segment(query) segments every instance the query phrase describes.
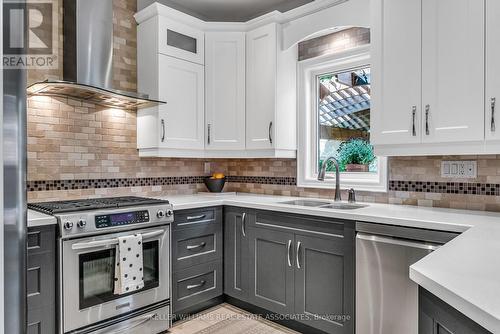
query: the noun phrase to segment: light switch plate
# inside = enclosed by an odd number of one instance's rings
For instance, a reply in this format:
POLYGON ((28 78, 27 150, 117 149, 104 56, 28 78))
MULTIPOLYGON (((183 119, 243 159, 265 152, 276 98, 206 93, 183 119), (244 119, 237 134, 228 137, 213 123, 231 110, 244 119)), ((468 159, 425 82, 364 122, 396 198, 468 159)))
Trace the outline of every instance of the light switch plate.
POLYGON ((441 166, 441 176, 444 178, 477 178, 477 161, 442 161, 441 166))

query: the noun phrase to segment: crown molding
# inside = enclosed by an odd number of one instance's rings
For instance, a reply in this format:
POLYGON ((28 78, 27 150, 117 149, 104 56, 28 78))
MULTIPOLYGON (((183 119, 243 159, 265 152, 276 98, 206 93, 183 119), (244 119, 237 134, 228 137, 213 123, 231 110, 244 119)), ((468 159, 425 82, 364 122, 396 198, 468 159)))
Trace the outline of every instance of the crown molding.
POLYGON ((137 23, 140 24, 156 16, 161 16, 172 19, 178 22, 186 24, 194 28, 204 30, 207 22, 172 8, 159 3, 155 2, 135 14, 134 17, 137 23))
POLYGON ((316 0, 309 3, 286 12, 273 11, 253 19, 246 22, 207 22, 164 5, 158 3, 154 3, 135 14, 134 17, 139 24, 153 17, 158 15, 172 19, 204 31, 226 31, 245 32, 250 31, 270 23, 286 24, 292 21, 334 6, 350 0, 316 0))

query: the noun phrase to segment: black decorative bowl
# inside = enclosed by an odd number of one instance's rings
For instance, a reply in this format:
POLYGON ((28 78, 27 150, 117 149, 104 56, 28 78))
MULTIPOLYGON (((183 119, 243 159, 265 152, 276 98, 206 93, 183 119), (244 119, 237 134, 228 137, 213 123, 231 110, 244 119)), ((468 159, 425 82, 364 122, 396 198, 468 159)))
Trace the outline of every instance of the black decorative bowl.
POLYGON ((224 187, 226 180, 226 178, 218 179, 214 179, 210 177, 206 177, 208 178, 205 178, 204 182, 209 191, 213 193, 221 193, 224 187))

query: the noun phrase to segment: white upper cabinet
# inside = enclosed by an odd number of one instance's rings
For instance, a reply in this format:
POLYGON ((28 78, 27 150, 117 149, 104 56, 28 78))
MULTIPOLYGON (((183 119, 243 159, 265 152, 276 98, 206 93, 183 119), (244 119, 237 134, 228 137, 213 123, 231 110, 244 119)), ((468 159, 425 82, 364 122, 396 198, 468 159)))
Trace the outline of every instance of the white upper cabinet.
POLYGON ((205 60, 204 54, 205 42, 204 32, 193 28, 187 25, 159 16, 159 27, 158 42, 159 52, 163 54, 203 65, 205 60))
POLYGON ((138 147, 144 155, 153 156, 159 155, 155 150, 162 149, 170 149, 166 153, 173 156, 190 156, 189 150, 203 150, 204 146, 204 66, 161 54, 157 54, 150 66, 156 69, 157 73, 156 77, 149 80, 139 80, 139 89, 162 101, 168 101, 166 104, 151 108, 138 110, 137 127, 137 133, 138 147))
POLYGON ((245 33, 239 32, 211 32, 206 34, 206 134, 206 150, 245 150, 245 33))
POLYGON ((281 48, 281 25, 273 22, 257 28, 255 24, 205 22, 155 2, 135 15, 138 22, 138 90, 167 103, 158 107, 137 111, 137 144, 140 156, 147 157, 226 158, 296 158, 296 87, 297 45, 284 51, 281 48))
POLYGON ((168 56, 160 55, 159 69, 160 83, 160 99, 168 103, 159 107, 160 147, 172 149, 204 149, 204 67, 201 65, 184 61, 168 56))
POLYGON ((372 17, 375 23, 371 31, 372 35, 372 110, 372 125, 371 138, 374 145, 419 143, 421 139, 420 123, 421 115, 421 75, 422 71, 421 44, 421 0, 373 0, 372 5, 372 17))
POLYGON ((374 0, 372 14, 372 139, 376 153, 380 155, 474 154, 484 150, 485 101, 485 0, 374 0))
POLYGON ((198 37, 199 41, 194 44, 186 43, 181 47, 182 42, 167 41, 169 28, 176 32, 195 36, 195 31, 160 16, 155 16, 138 25, 138 91, 148 94, 152 98, 167 102, 166 104, 151 108, 138 110, 137 115, 137 144, 141 156, 167 156, 190 157, 194 154, 190 152, 203 151, 205 142, 205 101, 204 80, 205 70, 203 65, 199 64, 204 62, 204 34, 198 37), (203 54, 190 53, 182 48, 188 49, 187 44, 196 46, 191 50, 203 50, 203 54), (169 45, 178 45, 181 49, 169 45))
POLYGON ((487 140, 500 140, 500 116, 498 107, 500 104, 500 19, 500 1, 496 0, 486 0, 486 93, 485 127, 487 140))
POLYGON ((483 0, 423 0, 422 58, 422 103, 424 110, 422 122, 424 143, 484 141, 484 83, 485 79, 484 62, 485 9, 483 0))
POLYGON ((246 146, 247 150, 270 150, 272 157, 296 157, 296 107, 297 47, 293 47, 287 50, 281 50, 281 37, 279 28, 276 23, 272 23, 246 33, 246 146))
POLYGON ((252 149, 269 149, 274 148, 275 128, 276 92, 277 78, 277 53, 278 49, 277 34, 277 25, 273 23, 247 33, 246 37, 247 57, 247 89, 246 93, 247 101, 246 128, 247 132, 246 141, 247 148, 252 149))

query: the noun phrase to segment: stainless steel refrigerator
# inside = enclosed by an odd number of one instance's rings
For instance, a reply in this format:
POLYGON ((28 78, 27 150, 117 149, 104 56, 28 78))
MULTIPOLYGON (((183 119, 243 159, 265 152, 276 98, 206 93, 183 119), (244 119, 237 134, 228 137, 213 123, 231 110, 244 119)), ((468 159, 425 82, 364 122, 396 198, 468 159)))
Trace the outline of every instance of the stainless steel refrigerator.
MULTIPOLYGON (((3 281, 4 298, 3 305, 4 326, 3 331, 10 334, 26 333, 26 246, 27 224, 26 189, 26 161, 27 151, 26 144, 27 140, 26 127, 26 71, 22 69, 10 69, 2 68, 3 90, 3 107, 2 114, 3 124, 2 128, 3 182, 3 261, 4 268, 3 281)), ((9 29, 15 29, 21 32, 26 32, 26 20, 21 20, 17 22, 9 22, 8 27, 2 10, 1 18, 3 31, 2 36, 4 41, 9 29)), ((24 1, 15 0, 23 10, 24 1)), ((10 1, 2 0, 2 9, 10 1)), ((1 43, 2 49, 2 61, 4 53, 4 43, 1 43)), ((18 53, 22 54, 24 50, 20 49, 18 53)))

